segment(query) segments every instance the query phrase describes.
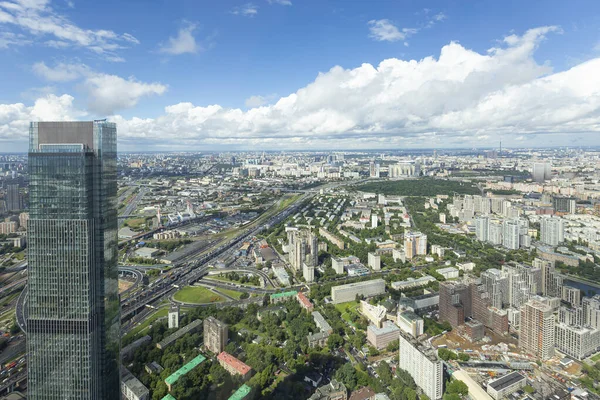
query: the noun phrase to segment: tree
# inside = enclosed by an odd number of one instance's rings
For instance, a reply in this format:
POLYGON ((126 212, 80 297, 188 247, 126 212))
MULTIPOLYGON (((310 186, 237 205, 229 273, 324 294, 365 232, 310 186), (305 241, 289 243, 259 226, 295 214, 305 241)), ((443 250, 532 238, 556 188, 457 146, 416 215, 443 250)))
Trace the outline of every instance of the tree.
POLYGON ((468 394, 468 386, 463 382, 459 380, 455 379, 453 379, 446 387, 446 394, 451 394, 449 395, 455 394, 460 396, 464 396, 468 394))
POLYGON ((393 340, 395 341, 390 342, 386 348, 387 351, 390 352, 395 352, 399 350, 399 341, 397 340, 393 340))
POLYGON ((438 354, 441 359, 445 361, 452 360, 456 360, 457 358, 457 354, 452 351, 445 348, 441 348, 439 349, 438 350, 438 354))
POLYGON ((327 345, 330 350, 332 350, 340 347, 343 345, 344 341, 341 335, 337 334, 338 333, 334 333, 329 336, 329 337, 327 341, 327 345))

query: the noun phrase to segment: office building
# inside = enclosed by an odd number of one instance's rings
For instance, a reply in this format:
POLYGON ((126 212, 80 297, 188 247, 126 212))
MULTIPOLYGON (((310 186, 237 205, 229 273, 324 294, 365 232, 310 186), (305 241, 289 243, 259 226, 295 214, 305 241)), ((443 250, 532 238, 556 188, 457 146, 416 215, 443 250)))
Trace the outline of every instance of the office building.
POLYGON ((547 245, 552 246, 556 246, 563 242, 564 242, 564 238, 565 224, 563 219, 559 217, 548 216, 544 216, 540 222, 540 241, 547 245))
POLYGON ((495 400, 500 400, 505 398, 511 394, 526 386, 527 378, 518 372, 513 372, 493 380, 488 383, 487 389, 487 393, 495 400))
POLYGON ((398 340, 400 333, 400 328, 391 321, 385 321, 381 327, 370 324, 367 329, 367 341, 375 348, 380 350, 386 348, 389 344, 398 340))
POLYGON ((523 350, 535 356, 542 361, 552 357, 554 353, 555 322, 552 307, 536 299, 531 299, 521 307, 521 317, 519 341, 519 347, 523 350))
POLYGON ((368 264, 370 268, 374 271, 378 271, 381 270, 381 256, 375 253, 368 253, 368 264))
POLYGON ((541 183, 547 180, 550 180, 552 176, 551 173, 551 164, 547 162, 534 162, 532 170, 533 181, 541 183))
POLYGON ((375 279, 373 280, 358 282, 344 285, 334 286, 331 289, 331 297, 334 304, 341 303, 355 300, 357 295, 361 295, 365 297, 369 297, 379 295, 385 293, 385 281, 382 279, 375 279))
POLYGON ((171 329, 175 328, 179 328, 179 317, 180 309, 178 305, 173 304, 170 308, 168 314, 168 328, 171 329))
POLYGON ((404 236, 404 250, 406 259, 411 259, 418 255, 427 255, 427 235, 419 232, 407 232, 404 236))
POLYGON ((228 326, 224 323, 211 316, 204 321, 204 346, 209 350, 215 354, 221 353, 224 349, 228 341, 228 326))
POLYGON ((119 361, 120 337, 120 309, 118 292, 117 241, 116 124, 102 121, 89 122, 34 122, 30 124, 29 171, 30 218, 28 224, 28 298, 27 305, 28 398, 33 400, 46 399, 118 399, 121 391, 119 361))
POLYGON ((19 184, 8 184, 7 187, 5 204, 6 202, 6 210, 10 212, 13 211, 20 211, 23 207, 21 194, 19 190, 19 184))
POLYGON ((428 347, 426 342, 420 343, 415 339, 403 333, 400 333, 399 346, 399 362, 398 366, 409 373, 415 382, 430 399, 435 400, 441 399, 443 394, 443 364, 437 357, 435 349, 428 347))

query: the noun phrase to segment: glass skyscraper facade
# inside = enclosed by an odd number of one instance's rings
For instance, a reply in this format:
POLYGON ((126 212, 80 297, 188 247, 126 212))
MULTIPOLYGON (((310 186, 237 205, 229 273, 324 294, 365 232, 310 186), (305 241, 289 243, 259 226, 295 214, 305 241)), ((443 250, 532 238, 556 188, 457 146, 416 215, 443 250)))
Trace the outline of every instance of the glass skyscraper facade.
POLYGON ((119 364, 120 338, 120 308, 118 292, 117 241, 116 124, 103 121, 84 122, 33 122, 30 126, 29 167, 30 218, 28 224, 28 275, 29 297, 27 304, 28 398, 33 400, 120 399, 119 364))

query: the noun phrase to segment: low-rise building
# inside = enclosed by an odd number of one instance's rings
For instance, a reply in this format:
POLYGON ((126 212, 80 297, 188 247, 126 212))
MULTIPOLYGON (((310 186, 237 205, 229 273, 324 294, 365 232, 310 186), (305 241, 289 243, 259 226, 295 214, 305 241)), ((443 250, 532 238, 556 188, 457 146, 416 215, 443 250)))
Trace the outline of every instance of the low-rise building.
POLYGON ((357 282, 345 285, 333 286, 331 289, 331 297, 334 304, 346 302, 355 300, 357 295, 359 294, 365 297, 370 297, 385 293, 385 281, 381 279, 368 280, 370 281, 357 282))
POLYGON ((309 312, 313 312, 314 308, 314 306, 311 301, 307 298, 305 294, 301 292, 298 292, 297 297, 297 299, 299 303, 303 308, 309 312))
POLYGON ((121 392, 124 400, 149 400, 149 391, 129 370, 124 367, 121 367, 121 392))
POLYGON ((170 345, 180 338, 184 335, 190 333, 190 334, 194 333, 199 330, 202 325, 202 320, 198 319, 192 322, 184 327, 178 330, 172 334, 168 336, 158 343, 156 345, 157 348, 163 350, 170 345))
POLYGON ((427 285, 431 282, 437 281, 436 279, 429 275, 425 275, 419 278, 409 278, 403 281, 392 282, 391 287, 396 290, 402 290, 427 285))
POLYGON ((165 382, 169 391, 171 391, 173 386, 180 378, 188 373, 201 363, 207 359, 201 354, 191 360, 171 375, 165 379, 165 382))
POLYGON ((407 333, 413 337, 417 337, 423 334, 424 330, 424 320, 412 311, 405 310, 398 312, 397 320, 397 324, 403 332, 407 333))
POLYGON ((333 378, 330 383, 326 385, 319 387, 315 392, 308 400, 348 400, 347 390, 343 383, 339 382, 333 378))
POLYGON ((487 388, 487 393, 495 400, 499 400, 504 398, 518 390, 522 388, 526 385, 526 378, 518 372, 513 372, 502 377, 489 382, 487 388))
POLYGON ((400 333, 400 328, 390 321, 386 321, 381 328, 374 325, 369 325, 367 329, 367 341, 377 349, 382 349, 387 347, 390 343, 395 341, 399 339, 400 333))
POLYGON ((217 357, 220 365, 232 375, 240 375, 244 380, 250 377, 251 372, 252 368, 240 360, 228 353, 223 351, 217 357))
POLYGON ((447 268, 443 268, 436 270, 436 272, 443 276, 446 279, 451 279, 458 278, 459 276, 459 272, 456 268, 450 267, 445 267, 447 268))
POLYGON ((297 296, 298 291, 286 291, 288 292, 283 292, 272 294, 270 297, 270 303, 273 304, 281 302, 284 302, 293 297, 297 296))
POLYGON ((381 329, 383 323, 386 318, 387 310, 384 306, 376 305, 372 305, 365 301, 361 299, 360 306, 360 310, 361 314, 367 318, 372 324, 381 329))

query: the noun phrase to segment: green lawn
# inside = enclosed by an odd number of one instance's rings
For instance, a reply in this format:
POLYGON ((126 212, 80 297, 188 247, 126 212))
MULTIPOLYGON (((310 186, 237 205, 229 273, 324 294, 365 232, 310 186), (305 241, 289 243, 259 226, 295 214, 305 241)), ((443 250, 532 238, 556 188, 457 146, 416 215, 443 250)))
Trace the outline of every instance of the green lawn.
POLYGON ((214 289, 216 290, 235 299, 240 299, 240 297, 242 294, 242 292, 237 291, 229 289, 225 289, 219 287, 214 289))
POLYGON ((155 321, 160 318, 167 316, 169 308, 162 308, 152 314, 139 325, 134 328, 129 332, 127 334, 123 339, 130 336, 135 336, 145 330, 155 321))
POLYGON ((178 301, 194 304, 202 304, 220 302, 224 301, 225 299, 206 288, 202 287, 188 286, 176 292, 173 298, 178 301))
POLYGON ((347 311, 346 312, 347 308, 352 311, 356 311, 360 305, 361 304, 354 301, 350 301, 350 302, 335 304, 335 308, 341 313, 341 317, 350 324, 354 326, 347 311))
POLYGON ((600 353, 597 354, 590 359, 594 362, 596 362, 600 361, 600 353))
POLYGON ((238 284, 238 285, 250 287, 254 288, 258 288, 261 286, 257 286, 247 283, 243 283, 243 284, 237 281, 234 281, 229 279, 225 276, 213 275, 209 275, 205 278, 224 282, 238 284))

